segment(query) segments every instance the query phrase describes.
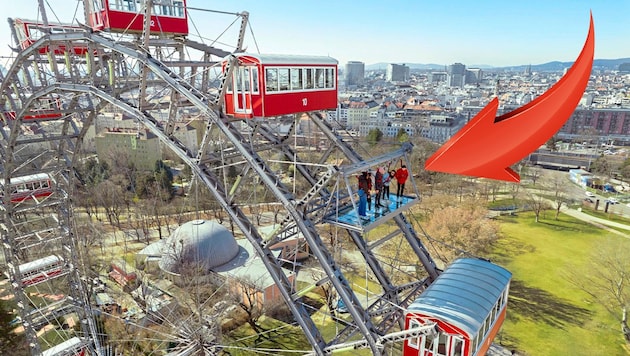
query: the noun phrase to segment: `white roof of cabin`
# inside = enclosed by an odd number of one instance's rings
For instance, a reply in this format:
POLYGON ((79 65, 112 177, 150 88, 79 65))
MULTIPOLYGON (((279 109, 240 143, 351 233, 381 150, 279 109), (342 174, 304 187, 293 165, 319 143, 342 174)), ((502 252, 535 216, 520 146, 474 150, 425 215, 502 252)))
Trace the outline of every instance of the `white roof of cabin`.
POLYGON ((236 53, 235 57, 250 57, 262 64, 267 65, 289 65, 293 64, 300 65, 337 65, 338 61, 332 57, 326 56, 297 55, 277 54, 266 54, 244 53, 236 53))

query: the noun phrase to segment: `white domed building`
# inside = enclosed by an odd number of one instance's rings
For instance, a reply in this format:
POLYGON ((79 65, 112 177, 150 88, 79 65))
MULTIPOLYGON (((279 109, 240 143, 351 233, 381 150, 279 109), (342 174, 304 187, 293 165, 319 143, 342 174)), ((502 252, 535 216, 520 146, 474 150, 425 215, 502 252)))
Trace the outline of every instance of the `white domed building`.
MULTIPOLYGON (((195 276, 194 281, 200 283, 212 281, 218 285, 228 280, 239 283, 231 283, 231 287, 238 286, 257 289, 260 293, 259 299, 262 303, 281 298, 280 292, 261 259, 257 257, 253 248, 247 239, 235 239, 231 232, 218 222, 206 220, 193 220, 183 224, 174 231, 168 238, 161 240, 146 247, 138 253, 137 259, 145 265, 145 270, 156 270, 157 266, 165 277, 176 283, 190 281, 190 277, 195 276)), ((295 275, 291 270, 282 269, 290 282, 294 283, 295 275)), ((277 250, 278 255, 283 251, 277 250)))
POLYGON ((159 262, 160 269, 167 273, 178 275, 186 272, 181 269, 192 264, 201 271, 211 271, 215 270, 239 257, 238 262, 243 263, 249 256, 245 248, 241 247, 229 230, 216 222, 204 220, 194 220, 185 223, 175 230, 167 240, 162 257, 159 262))

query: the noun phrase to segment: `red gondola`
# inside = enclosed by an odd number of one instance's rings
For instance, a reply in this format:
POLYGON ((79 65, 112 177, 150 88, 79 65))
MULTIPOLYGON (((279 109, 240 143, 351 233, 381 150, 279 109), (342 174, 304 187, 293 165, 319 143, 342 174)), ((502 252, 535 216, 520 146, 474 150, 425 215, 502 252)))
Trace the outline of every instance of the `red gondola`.
MULTIPOLYGON (((15 30, 19 45, 22 50, 26 49, 43 36, 49 33, 62 33, 83 31, 80 27, 67 24, 49 23, 46 25, 40 22, 21 19, 15 19, 13 22, 13 26, 15 30)), ((83 45, 79 42, 73 44, 70 51, 76 55, 84 55, 88 50, 87 45, 83 45)), ((53 54, 58 55, 62 55, 70 50, 64 45, 59 45, 54 48, 53 54)), ((43 46, 38 49, 41 54, 46 54, 51 52, 49 46, 43 46)))
POLYGON ((39 173, 31 175, 11 178, 10 182, 11 202, 14 203, 18 203, 26 200, 35 198, 36 199, 49 196, 53 193, 53 180, 47 173, 39 173))
POLYGON ((86 347, 84 342, 78 337, 73 337, 42 352, 42 356, 56 356, 60 355, 75 356, 84 356, 86 347))
MULTIPOLYGON (((238 118, 269 117, 336 108, 338 102, 337 87, 337 69, 338 61, 330 57, 320 56, 268 55, 241 53, 236 55, 237 63, 228 82, 225 97, 225 113, 238 118)), ((222 65, 225 71, 227 58, 222 65)))
POLYGON ((403 356, 472 356, 485 355, 505 319, 511 273, 503 268, 484 260, 471 258, 463 258, 455 261, 408 307, 405 318, 405 329, 411 329, 433 323, 437 324, 437 333, 424 335, 405 340, 403 348, 403 356))
MULTIPOLYGON (((50 98, 46 97, 44 98, 39 98, 35 107, 30 109, 28 113, 24 113, 23 120, 41 120, 58 119, 62 117, 62 103, 60 98, 50 98)), ((5 119, 15 120, 17 115, 15 111, 4 111, 5 119)))
POLYGON ((52 255, 43 258, 22 264, 18 267, 22 276, 22 283, 28 286, 37 284, 46 280, 62 274, 63 270, 64 260, 56 255, 52 255))
MULTIPOLYGON (((88 14, 88 18, 89 24, 93 30, 98 31, 118 32, 127 33, 139 33, 143 31, 144 26, 145 0, 103 0, 99 1, 86 0, 84 1, 88 14)), ((153 6, 151 10, 151 16, 150 33, 155 34, 184 36, 188 35, 188 24, 186 6, 186 0, 153 0, 153 6)))

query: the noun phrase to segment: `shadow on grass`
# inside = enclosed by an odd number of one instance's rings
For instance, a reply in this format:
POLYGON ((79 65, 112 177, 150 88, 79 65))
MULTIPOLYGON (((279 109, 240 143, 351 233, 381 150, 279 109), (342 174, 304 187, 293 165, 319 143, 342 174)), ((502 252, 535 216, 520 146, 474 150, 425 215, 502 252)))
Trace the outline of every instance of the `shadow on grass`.
POLYGON ((517 256, 523 254, 532 253, 536 251, 536 247, 534 245, 513 239, 508 239, 502 238, 494 243, 494 250, 492 260, 493 262, 501 264, 506 264, 511 261, 517 256))
POLYGON ((302 303, 303 303, 308 307, 306 308, 309 312, 309 315, 313 315, 314 313, 319 311, 319 310, 324 304, 324 302, 320 299, 316 299, 312 298, 307 295, 306 295, 302 297, 302 303))
POLYGON ((539 223, 547 228, 554 230, 569 231, 586 233, 590 233, 598 231, 600 229, 586 222, 572 219, 566 220, 558 219, 560 220, 540 220, 539 223))
POLYGON ((560 299, 549 293, 543 290, 527 286, 518 280, 512 280, 510 287, 510 296, 508 302, 508 311, 507 318, 515 322, 522 318, 528 318, 540 323, 541 322, 559 329, 565 329, 565 325, 570 324, 580 325, 585 323, 592 316, 592 312, 586 309, 575 306, 565 300, 560 299))

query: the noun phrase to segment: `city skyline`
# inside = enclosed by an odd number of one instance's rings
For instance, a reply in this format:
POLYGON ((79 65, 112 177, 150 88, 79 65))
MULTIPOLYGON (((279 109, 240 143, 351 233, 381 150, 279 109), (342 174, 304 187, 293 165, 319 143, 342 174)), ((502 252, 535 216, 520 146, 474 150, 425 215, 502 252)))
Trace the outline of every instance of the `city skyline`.
MULTIPOLYGON (((250 28, 246 32, 245 45, 248 52, 294 54, 327 55, 338 60, 341 65, 351 61, 359 61, 369 65, 377 63, 426 63, 447 65, 458 62, 471 66, 509 66, 546 63, 552 61, 573 61, 579 54, 588 31, 589 11, 593 14, 596 40, 595 59, 613 59, 630 57, 630 29, 625 24, 625 14, 630 13, 630 2, 574 0, 550 1, 508 2, 492 0, 473 2, 452 0, 445 2, 402 0, 385 5, 376 1, 351 2, 326 0, 315 3, 278 0, 271 3, 248 0, 231 1, 224 4, 210 4, 202 0, 188 0, 191 39, 206 42, 217 40, 213 45, 229 50, 236 42, 236 34, 240 25, 235 16, 203 11, 208 9, 226 12, 248 11, 250 28)), ((49 0, 45 2, 48 21, 69 23, 75 17, 84 23, 82 3, 57 0, 49 0)), ((8 17, 41 20, 37 0, 25 0, 15 3, 7 13, 8 17)), ((9 25, 0 26, 1 56, 10 56, 9 46, 11 42, 9 25)))

